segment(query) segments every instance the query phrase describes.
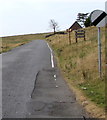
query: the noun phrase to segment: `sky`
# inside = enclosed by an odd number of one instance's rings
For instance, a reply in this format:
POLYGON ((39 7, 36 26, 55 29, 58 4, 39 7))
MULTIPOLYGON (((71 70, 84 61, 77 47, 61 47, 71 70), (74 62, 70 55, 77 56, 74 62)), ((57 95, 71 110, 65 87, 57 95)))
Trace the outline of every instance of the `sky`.
POLYGON ((106 11, 105 10, 105 3, 107 0, 0 0, 0 17, 1 15, 0 22, 0 36, 8 36, 26 34, 31 34, 47 32, 51 32, 53 30, 49 27, 49 23, 51 19, 54 19, 57 23, 58 21, 59 29, 60 30, 65 30, 67 29, 76 21, 78 12, 79 13, 90 13, 94 10, 98 9, 106 11))

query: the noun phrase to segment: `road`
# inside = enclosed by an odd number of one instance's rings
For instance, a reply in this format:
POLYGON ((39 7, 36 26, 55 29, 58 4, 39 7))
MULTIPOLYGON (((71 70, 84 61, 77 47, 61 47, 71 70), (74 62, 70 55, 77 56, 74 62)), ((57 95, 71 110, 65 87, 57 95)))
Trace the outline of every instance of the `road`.
POLYGON ((6 53, 2 53, 2 117, 5 118, 55 118, 59 117, 64 118, 64 117, 69 118, 83 118, 83 116, 87 117, 87 113, 84 110, 82 106, 77 103, 76 98, 73 92, 71 91, 61 75, 59 70, 57 67, 57 63, 53 55, 54 55, 53 51, 52 50, 46 42, 47 41, 41 40, 35 40, 31 42, 22 46, 16 48, 6 53))

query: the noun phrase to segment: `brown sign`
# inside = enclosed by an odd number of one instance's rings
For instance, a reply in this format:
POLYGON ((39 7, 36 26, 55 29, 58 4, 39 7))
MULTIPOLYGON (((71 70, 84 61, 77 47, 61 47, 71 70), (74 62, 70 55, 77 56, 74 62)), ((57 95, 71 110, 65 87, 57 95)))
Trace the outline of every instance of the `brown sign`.
POLYGON ((84 38, 85 41, 85 31, 83 30, 79 30, 75 31, 75 33, 76 42, 77 44, 77 39, 80 38, 84 38))

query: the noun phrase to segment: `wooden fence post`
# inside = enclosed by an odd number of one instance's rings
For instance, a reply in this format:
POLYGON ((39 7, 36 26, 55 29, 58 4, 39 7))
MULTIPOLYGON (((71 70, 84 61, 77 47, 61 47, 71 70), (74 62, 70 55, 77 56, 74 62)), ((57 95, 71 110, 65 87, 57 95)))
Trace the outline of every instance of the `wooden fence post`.
POLYGON ((69 34, 69 45, 71 45, 71 37, 70 32, 72 31, 68 30, 69 34))

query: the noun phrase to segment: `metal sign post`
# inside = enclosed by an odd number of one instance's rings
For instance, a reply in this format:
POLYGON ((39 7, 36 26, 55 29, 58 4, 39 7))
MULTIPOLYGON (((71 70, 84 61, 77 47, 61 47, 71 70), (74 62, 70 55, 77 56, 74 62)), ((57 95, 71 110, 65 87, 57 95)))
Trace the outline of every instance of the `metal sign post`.
POLYGON ((102 67, 101 56, 101 30, 99 26, 98 29, 98 54, 99 66, 99 74, 101 79, 102 69, 101 71, 102 67))
POLYGON ((102 67, 101 54, 101 29, 100 28, 105 26, 107 23, 106 18, 107 20, 107 15, 104 11, 100 10, 96 10, 92 12, 90 16, 92 24, 97 27, 98 27, 98 62, 99 66, 98 64, 99 71, 99 75, 101 79, 102 71, 102 67))

